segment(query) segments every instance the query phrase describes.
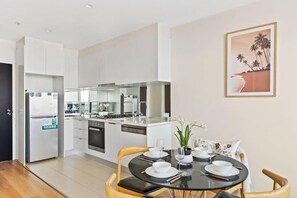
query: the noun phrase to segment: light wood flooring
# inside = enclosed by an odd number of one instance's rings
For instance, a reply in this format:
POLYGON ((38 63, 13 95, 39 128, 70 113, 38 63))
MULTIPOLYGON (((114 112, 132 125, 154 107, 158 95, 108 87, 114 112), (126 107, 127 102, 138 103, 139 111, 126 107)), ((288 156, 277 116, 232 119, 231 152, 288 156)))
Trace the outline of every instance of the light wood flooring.
POLYGON ((28 164, 29 169, 55 188, 62 192, 67 196, 74 198, 88 197, 89 198, 104 198, 105 194, 104 187, 105 183, 111 174, 115 172, 115 169, 102 164, 96 161, 84 158, 83 157, 74 155, 68 157, 49 160, 28 164))
MULTIPOLYGON (((105 198, 105 192, 104 187, 105 183, 112 173, 116 172, 115 167, 107 166, 96 161, 79 156, 74 155, 64 158, 60 158, 33 163, 27 165, 30 169, 33 172, 49 184, 67 196, 67 197, 76 198, 86 197, 91 198, 105 198)), ((167 190, 158 197, 162 198, 169 197, 167 190)), ((125 177, 129 176, 129 173, 122 172, 122 176, 125 177)), ((213 197, 213 195, 209 195, 208 198, 213 197)))
POLYGON ((43 197, 60 198, 64 197, 54 189, 49 186, 25 168, 17 161, 8 161, 0 163, 0 198, 39 198, 43 197))

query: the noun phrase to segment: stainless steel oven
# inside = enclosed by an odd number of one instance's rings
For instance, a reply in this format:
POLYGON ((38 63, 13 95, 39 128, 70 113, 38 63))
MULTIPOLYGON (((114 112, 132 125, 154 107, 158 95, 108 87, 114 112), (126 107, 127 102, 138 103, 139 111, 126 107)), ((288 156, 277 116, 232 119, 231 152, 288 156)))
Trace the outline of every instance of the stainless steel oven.
POLYGON ((94 150, 104 153, 105 153, 105 135, 104 122, 94 121, 89 121, 88 124, 88 148, 94 150))

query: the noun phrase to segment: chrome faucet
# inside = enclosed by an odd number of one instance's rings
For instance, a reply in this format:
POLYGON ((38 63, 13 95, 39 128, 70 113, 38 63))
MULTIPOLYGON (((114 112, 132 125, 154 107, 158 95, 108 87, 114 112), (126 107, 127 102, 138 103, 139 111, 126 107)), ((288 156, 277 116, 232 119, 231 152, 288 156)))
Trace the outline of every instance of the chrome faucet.
POLYGON ((140 101, 138 105, 139 105, 138 108, 139 112, 138 116, 139 116, 140 119, 143 114, 141 112, 141 104, 146 104, 146 101, 140 101))

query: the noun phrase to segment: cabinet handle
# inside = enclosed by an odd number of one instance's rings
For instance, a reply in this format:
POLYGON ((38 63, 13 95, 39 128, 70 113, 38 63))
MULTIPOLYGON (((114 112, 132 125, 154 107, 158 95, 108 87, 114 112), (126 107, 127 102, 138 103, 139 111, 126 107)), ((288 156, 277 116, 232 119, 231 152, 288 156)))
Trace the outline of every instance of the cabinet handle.
POLYGON ((116 123, 108 122, 108 124, 116 125, 116 123))
POLYGON ((90 127, 89 126, 89 130, 97 131, 100 132, 101 130, 96 128, 90 127))

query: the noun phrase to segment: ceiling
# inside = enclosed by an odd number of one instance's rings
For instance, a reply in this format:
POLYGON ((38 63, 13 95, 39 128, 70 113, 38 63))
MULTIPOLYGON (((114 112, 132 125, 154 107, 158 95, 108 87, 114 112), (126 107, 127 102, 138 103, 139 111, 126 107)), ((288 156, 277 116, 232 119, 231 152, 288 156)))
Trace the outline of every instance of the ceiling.
POLYGON ((154 23, 158 22, 171 27, 175 26, 224 11, 230 9, 251 3, 258 0, 0 0, 1 4, 0 11, 0 38, 16 41, 26 35, 32 37, 64 44, 66 48, 81 49, 105 41, 125 33, 133 31, 154 23), (94 8, 87 8, 86 4, 90 4, 94 8))

